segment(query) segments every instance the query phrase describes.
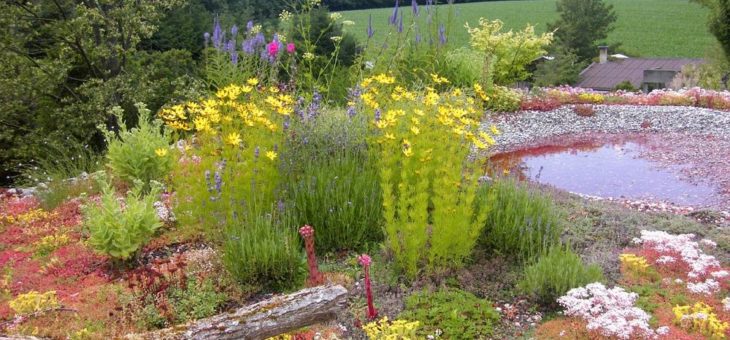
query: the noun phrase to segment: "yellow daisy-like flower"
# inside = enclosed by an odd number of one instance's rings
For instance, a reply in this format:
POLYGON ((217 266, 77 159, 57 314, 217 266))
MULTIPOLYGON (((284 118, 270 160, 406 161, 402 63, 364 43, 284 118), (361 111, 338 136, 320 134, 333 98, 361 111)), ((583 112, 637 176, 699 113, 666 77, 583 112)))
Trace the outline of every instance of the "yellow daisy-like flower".
POLYGON ((418 127, 414 126, 410 128, 411 132, 415 135, 418 135, 420 133, 420 129, 418 127))
POLYGON ((251 86, 255 86, 259 84, 259 80, 256 78, 251 78, 247 80, 247 84, 251 86))
POLYGON ((239 133, 237 133, 233 132, 235 133, 230 133, 226 138, 226 143, 235 146, 239 146, 242 141, 239 133))
POLYGON ((268 151, 267 153, 266 151, 266 157, 268 157, 271 161, 275 160, 277 156, 278 156, 276 152, 272 151, 268 151))
POLYGON ((492 134, 496 135, 500 135, 501 133, 495 125, 492 125, 490 128, 490 129, 492 133, 492 134))
POLYGON ((165 148, 159 148, 155 150, 156 155, 160 157, 163 157, 167 155, 168 154, 168 150, 165 148))

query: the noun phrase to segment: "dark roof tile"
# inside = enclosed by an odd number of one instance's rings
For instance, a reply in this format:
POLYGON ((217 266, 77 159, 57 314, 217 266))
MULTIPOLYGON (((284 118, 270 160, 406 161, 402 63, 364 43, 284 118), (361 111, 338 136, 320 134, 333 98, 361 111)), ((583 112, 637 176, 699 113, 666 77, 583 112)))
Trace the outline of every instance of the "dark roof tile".
POLYGON ((704 61, 701 59, 654 59, 630 58, 611 61, 603 64, 597 63, 593 63, 581 72, 579 83, 576 85, 579 87, 605 90, 606 89, 613 89, 617 84, 626 80, 630 81, 634 87, 640 88, 642 84, 644 70, 660 69, 665 70, 680 71, 684 65, 691 64, 699 64, 704 61))

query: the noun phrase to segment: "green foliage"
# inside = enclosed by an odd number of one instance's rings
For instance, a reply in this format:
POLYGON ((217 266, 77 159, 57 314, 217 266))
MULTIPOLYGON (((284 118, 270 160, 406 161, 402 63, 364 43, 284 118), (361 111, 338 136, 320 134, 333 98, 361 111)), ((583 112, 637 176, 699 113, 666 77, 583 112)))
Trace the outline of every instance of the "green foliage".
POLYGON ((244 285, 269 289, 292 289, 302 286, 306 273, 306 264, 302 255, 295 226, 291 224, 291 219, 285 212, 276 210, 270 213, 254 212, 242 213, 235 218, 227 220, 222 261, 226 268, 238 282, 244 285))
POLYGON ((456 87, 470 87, 474 84, 480 81, 482 75, 484 64, 484 59, 481 53, 475 51, 465 47, 452 50, 446 53, 444 66, 441 73, 453 83, 456 87))
POLYGON ((586 63, 579 61, 576 54, 562 43, 559 43, 552 46, 550 55, 555 58, 552 60, 547 60, 537 65, 534 75, 534 85, 542 87, 565 85, 571 85, 576 83, 579 79, 579 74, 585 68, 586 63))
POLYGON ((497 179, 490 185, 487 202, 490 207, 483 239, 490 248, 501 253, 514 255, 523 260, 533 259, 560 242, 560 238, 563 228, 560 212, 548 196, 543 195, 511 179, 497 179))
POLYGON ((220 311, 220 307, 229 299, 225 294, 217 291, 212 279, 208 278, 188 278, 181 286, 174 282, 167 288, 162 290, 162 294, 147 294, 143 296, 132 296, 131 299, 140 299, 140 306, 134 305, 133 315, 145 329, 158 329, 215 315, 220 311))
POLYGON ((351 83, 348 69, 354 63, 360 48, 354 36, 346 32, 342 23, 337 22, 335 17, 324 7, 314 5, 312 1, 305 1, 302 5, 292 7, 293 17, 284 22, 288 31, 288 35, 297 48, 297 60, 300 67, 299 73, 293 75, 301 92, 307 94, 317 91, 323 94, 326 100, 334 100, 342 103, 347 93, 347 89, 351 83))
POLYGON ((584 265, 580 257, 574 253, 567 247, 556 245, 548 250, 533 263, 526 267, 523 279, 519 282, 518 287, 522 292, 533 296, 543 303, 549 305, 554 304, 557 298, 564 295, 568 290, 586 285, 595 282, 603 282, 604 278, 600 267, 594 264, 588 266, 584 265))
MULTIPOLYGON (((0 140, 4 146, 0 153, 1 170, 4 180, 43 155, 47 146, 87 145, 98 152, 105 147, 96 126, 106 121, 110 107, 121 106, 132 112, 133 103, 143 101, 156 106, 175 95, 167 89, 190 86, 190 63, 175 61, 142 68, 135 64, 140 58, 137 48, 139 42, 152 34, 164 11, 179 3, 179 0, 139 1, 126 0, 107 3, 94 2, 41 0, 30 3, 18 2, 0 2, 0 26, 9 28, 0 32, 0 47, 3 62, 0 68, 0 121, 0 140), (157 78, 164 72, 164 79, 157 78), (155 68, 161 67, 170 72, 155 68)), ((147 64, 154 64, 154 60, 166 58, 169 54, 156 52, 144 56, 147 64)))
POLYGON ((83 207, 84 224, 90 235, 88 242, 94 249, 115 259, 126 260, 133 256, 152 237, 156 230, 162 226, 158 218, 154 205, 160 190, 159 184, 152 182, 151 191, 146 196, 142 195, 142 183, 137 181, 133 190, 128 192, 122 204, 106 178, 102 178, 98 180, 102 190, 101 202, 98 204, 92 201, 86 203, 83 207))
POLYGON ((514 112, 519 110, 522 99, 522 94, 514 89, 502 86, 492 86, 486 91, 489 100, 485 102, 485 108, 497 113, 510 112, 514 112))
POLYGON ((632 83, 630 81, 626 80, 617 84, 614 89, 615 90, 633 91, 637 91, 638 89, 634 87, 632 83))
POLYGON ((472 339, 489 338, 492 334, 494 325, 499 321, 500 315, 492 306, 491 302, 478 298, 470 293, 455 289, 443 289, 436 292, 429 292, 425 291, 414 294, 406 298, 405 309, 398 317, 421 322, 422 327, 418 331, 419 336, 425 336, 435 333, 438 329, 442 331, 442 337, 450 339, 472 339))
POLYGON ((120 107, 113 108, 113 113, 116 118, 119 129, 118 134, 111 130, 105 133, 108 146, 107 158, 109 167, 114 175, 130 184, 140 181, 147 191, 151 181, 159 181, 169 174, 173 165, 168 143, 170 137, 161 120, 156 119, 150 122, 150 110, 141 102, 137 106, 139 113, 138 127, 129 129, 123 119, 123 113, 120 107), (165 131, 161 135, 160 130, 165 131))
POLYGON ((560 18, 555 22, 548 25, 548 30, 555 31, 556 38, 567 47, 574 50, 580 61, 587 61, 592 59, 597 53, 598 43, 606 39, 608 35, 615 27, 617 16, 612 5, 607 4, 602 0, 559 0, 557 3, 557 8, 560 18))
POLYGON ((524 30, 516 32, 510 31, 502 33, 503 22, 499 20, 490 21, 481 17, 478 26, 473 28, 467 25, 467 29, 471 37, 471 46, 476 50, 484 53, 484 68, 483 83, 488 89, 492 81, 496 84, 503 85, 509 85, 528 78, 530 74, 527 69, 527 65, 546 53, 545 49, 553 40, 553 33, 535 34, 534 27, 528 24, 524 30))
POLYGON ((341 250, 363 250, 369 244, 382 240, 381 219, 381 198, 377 172, 373 166, 367 162, 367 156, 345 151, 326 158, 312 159, 304 164, 304 171, 299 178, 289 185, 289 193, 296 215, 296 225, 300 226, 306 224, 312 225, 315 229, 316 244, 317 250, 323 252, 341 250))
POLYGON ((308 223, 315 228, 316 246, 319 251, 324 252, 344 249, 363 250, 369 244, 382 240, 382 225, 381 198, 377 172, 370 160, 365 141, 367 126, 363 115, 349 116, 342 110, 324 110, 311 119, 294 121, 287 145, 286 152, 282 157, 288 176, 286 190, 289 200, 287 204, 294 213, 297 227, 308 223))
MULTIPOLYGON (((477 130, 481 112, 475 104, 474 98, 468 97, 460 90, 438 93, 430 86, 425 92, 410 92, 395 83, 395 79, 384 75, 364 79, 362 98, 365 110, 372 119, 372 129, 369 143, 379 171, 387 249, 394 254, 396 271, 413 280, 421 270, 429 272, 460 267, 469 256, 484 226, 487 208, 478 193, 479 157, 470 157, 472 144, 483 150, 493 143, 493 138, 486 132, 477 130)), ((445 84, 449 81, 433 74, 433 87, 445 84)))

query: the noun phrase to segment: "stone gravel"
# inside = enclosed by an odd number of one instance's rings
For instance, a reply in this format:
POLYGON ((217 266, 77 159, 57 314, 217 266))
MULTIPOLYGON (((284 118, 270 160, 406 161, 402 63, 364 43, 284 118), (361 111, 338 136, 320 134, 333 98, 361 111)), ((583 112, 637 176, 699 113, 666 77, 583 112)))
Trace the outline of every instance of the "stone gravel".
POLYGON ((660 106, 598 105, 594 106, 596 114, 590 117, 578 116, 573 110, 573 106, 567 105, 552 111, 525 111, 512 114, 501 115, 489 118, 483 124, 484 130, 493 124, 503 133, 495 138, 496 144, 494 151, 499 152, 508 151, 518 146, 527 144, 533 141, 556 136, 590 132, 614 133, 633 132, 678 132, 707 135, 730 139, 730 112, 692 107, 660 106))

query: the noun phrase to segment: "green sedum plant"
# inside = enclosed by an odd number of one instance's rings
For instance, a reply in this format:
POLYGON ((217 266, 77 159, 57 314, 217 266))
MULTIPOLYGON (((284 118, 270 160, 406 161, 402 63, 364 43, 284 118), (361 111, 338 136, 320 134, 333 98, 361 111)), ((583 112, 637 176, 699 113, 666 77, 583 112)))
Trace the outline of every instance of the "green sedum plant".
POLYGON ((95 250, 118 260, 126 260, 133 256, 152 236, 162 225, 158 218, 154 205, 160 191, 160 185, 156 182, 152 183, 151 190, 146 196, 142 194, 143 183, 137 181, 132 191, 128 192, 123 200, 119 199, 107 179, 103 178, 98 180, 102 190, 101 201, 98 205, 93 202, 88 202, 82 208, 85 226, 88 230, 90 235, 88 242, 95 250))
POLYGON ((112 113, 116 117, 119 128, 118 134, 100 127, 100 130, 104 131, 108 147, 107 159, 109 167, 114 175, 131 185, 140 180, 145 191, 149 190, 150 182, 154 180, 161 180, 171 171, 173 164, 171 157, 168 151, 170 136, 166 129, 162 125, 162 121, 156 119, 151 121, 151 113, 142 102, 135 104, 139 112, 138 127, 129 129, 123 119, 123 110, 119 107, 112 108, 112 113))
POLYGON ((410 296, 405 301, 405 309, 398 317, 403 319, 417 321, 422 325, 417 331, 419 335, 423 337, 434 334, 439 330, 442 332, 442 337, 450 339, 477 339, 488 338, 492 335, 494 326, 500 319, 499 313, 493 308, 491 303, 487 300, 479 298, 468 292, 455 289, 444 289, 434 292, 421 291, 410 296))
POLYGON ((533 296, 543 303, 548 304, 554 304, 557 299, 571 289, 584 286, 590 283, 605 281, 601 268, 594 264, 586 266, 578 255, 571 251, 569 247, 561 246, 555 246, 546 251, 546 253, 535 262, 526 267, 524 273, 524 278, 519 282, 518 287, 522 292, 533 296))

